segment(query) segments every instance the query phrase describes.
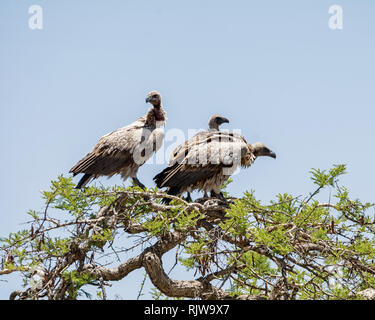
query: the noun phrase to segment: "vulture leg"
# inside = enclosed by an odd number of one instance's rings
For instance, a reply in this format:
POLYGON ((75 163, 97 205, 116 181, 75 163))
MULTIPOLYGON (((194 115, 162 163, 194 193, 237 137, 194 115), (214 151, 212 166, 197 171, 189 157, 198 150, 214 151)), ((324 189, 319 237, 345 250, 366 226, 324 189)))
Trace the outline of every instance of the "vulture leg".
MULTIPOLYGON (((134 183, 135 184, 145 191, 146 191, 146 189, 145 185, 141 183, 137 177, 133 178, 132 179, 134 183)), ((150 197, 149 197, 145 195, 143 197, 145 201, 150 201, 150 197)))
POLYGON ((135 177, 131 179, 133 180, 133 181, 136 185, 145 190, 146 189, 145 185, 141 183, 137 177, 135 177))
POLYGON ((213 191, 212 190, 210 194, 211 196, 212 197, 213 197, 223 201, 227 202, 227 201, 222 192, 221 192, 218 194, 213 191))
POLYGON ((209 198, 208 193, 207 195, 207 191, 204 191, 204 198, 209 198))
POLYGON ((187 192, 187 195, 185 199, 187 202, 193 202, 193 200, 192 200, 190 192, 187 192))

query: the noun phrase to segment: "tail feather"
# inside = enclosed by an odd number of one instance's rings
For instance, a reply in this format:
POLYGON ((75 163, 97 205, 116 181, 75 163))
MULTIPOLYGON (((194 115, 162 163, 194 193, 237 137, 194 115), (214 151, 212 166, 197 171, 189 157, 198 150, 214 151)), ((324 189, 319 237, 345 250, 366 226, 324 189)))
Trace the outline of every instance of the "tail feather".
POLYGON ((74 174, 75 175, 79 173, 83 173, 89 169, 90 169, 91 166, 95 164, 95 162, 97 159, 97 157, 95 153, 90 152, 83 158, 79 161, 71 168, 69 172, 74 174))
MULTIPOLYGON (((168 196, 169 195, 177 196, 180 195, 181 191, 180 189, 182 188, 178 187, 171 187, 167 192, 168 196)), ((164 204, 169 205, 172 200, 173 199, 167 198, 162 198, 161 202, 164 204)))
POLYGON ((168 185, 163 185, 167 182, 167 178, 172 171, 180 164, 177 163, 172 166, 166 168, 155 176, 153 179, 155 182, 158 188, 164 187, 168 185))
MULTIPOLYGON (((168 176, 176 167, 178 163, 170 167, 165 168, 163 171, 156 175, 153 179, 155 182, 158 188, 166 187, 168 185, 163 185, 167 182, 168 176)), ((178 196, 181 194, 181 187, 179 186, 170 186, 167 191, 168 196, 169 195, 178 196)), ((173 199, 167 198, 162 198, 161 202, 168 205, 172 200, 173 199)))
POLYGON ((86 186, 89 181, 91 180, 92 176, 92 174, 84 174, 84 175, 80 180, 75 188, 78 189, 80 189, 86 186))
POLYGON ((168 171, 169 168, 167 168, 165 169, 154 177, 153 179, 155 182, 158 188, 161 188, 168 171))

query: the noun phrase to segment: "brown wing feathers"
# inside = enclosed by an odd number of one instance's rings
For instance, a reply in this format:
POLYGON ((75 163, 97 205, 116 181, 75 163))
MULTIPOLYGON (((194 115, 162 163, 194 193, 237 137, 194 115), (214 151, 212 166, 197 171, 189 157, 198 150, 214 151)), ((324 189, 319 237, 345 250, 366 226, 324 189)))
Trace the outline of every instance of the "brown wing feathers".
POLYGON ((109 156, 104 154, 97 154, 94 151, 88 154, 73 167, 70 171, 74 176, 80 173, 85 173, 85 174, 78 183, 77 186, 78 189, 84 187, 91 179, 101 175, 106 175, 110 176, 116 173, 129 162, 130 158, 130 154, 114 155, 113 154, 109 156))
POLYGON ((109 175, 113 174, 117 172, 125 165, 131 160, 131 156, 128 152, 124 152, 121 154, 114 154, 110 155, 90 153, 73 167, 70 171, 75 175, 79 173, 85 173, 97 175, 109 175))
POLYGON ((204 167, 198 166, 193 166, 181 164, 176 164, 171 167, 168 167, 154 177, 154 181, 159 188, 166 187, 187 187, 198 184, 201 181, 203 181, 213 176, 222 170, 222 165, 208 165, 204 167))
POLYGON ((72 175, 75 176, 80 173, 83 173, 90 168, 91 165, 95 162, 96 158, 95 154, 93 153, 89 153, 74 166, 71 168, 69 172, 74 174, 72 175))

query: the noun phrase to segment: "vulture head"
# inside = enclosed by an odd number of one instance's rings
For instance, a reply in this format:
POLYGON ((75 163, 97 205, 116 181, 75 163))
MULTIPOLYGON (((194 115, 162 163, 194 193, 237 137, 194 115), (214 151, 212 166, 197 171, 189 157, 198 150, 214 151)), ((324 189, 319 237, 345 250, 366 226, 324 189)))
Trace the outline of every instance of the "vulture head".
POLYGON ((152 109, 149 111, 153 113, 153 116, 154 120, 159 121, 165 121, 165 113, 166 112, 162 111, 161 104, 161 96, 159 92, 155 91, 151 91, 147 96, 145 100, 147 102, 145 103, 150 103, 153 105, 153 109, 152 109))
POLYGON ((155 91, 151 91, 147 96, 145 100, 147 104, 148 103, 151 103, 154 107, 155 108, 160 108, 161 104, 161 96, 159 92, 155 91))
POLYGON ((268 156, 273 158, 276 159, 276 154, 262 143, 260 142, 258 142, 251 145, 252 146, 253 152, 256 157, 263 156, 268 156))
POLYGON ((220 125, 224 123, 229 123, 229 121, 228 119, 217 114, 215 114, 211 116, 209 122, 209 129, 212 130, 218 130, 220 125))

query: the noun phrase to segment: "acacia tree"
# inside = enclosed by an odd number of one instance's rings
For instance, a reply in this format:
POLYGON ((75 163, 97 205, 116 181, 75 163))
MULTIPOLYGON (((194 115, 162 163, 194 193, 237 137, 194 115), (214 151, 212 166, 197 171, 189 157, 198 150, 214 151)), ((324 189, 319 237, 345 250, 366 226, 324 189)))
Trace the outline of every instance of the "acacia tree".
POLYGON ((157 189, 145 191, 134 186, 128 188, 118 187, 108 188, 91 186, 82 191, 74 189, 73 179, 60 176, 43 195, 46 204, 43 212, 29 211, 30 221, 28 227, 1 239, 2 264, 0 270, 0 277, 15 272, 21 273, 24 280, 24 287, 10 293, 10 299, 77 299, 84 293, 87 286, 96 286, 98 298, 107 299, 106 287, 112 283, 131 276, 134 270, 143 268, 155 287, 154 297, 217 299, 355 299, 374 298, 375 279, 374 218, 372 204, 350 199, 348 190, 339 184, 338 177, 345 172, 345 165, 337 165, 327 171, 312 169, 311 173, 316 189, 305 197, 280 194, 266 205, 256 199, 254 192, 245 192, 242 198, 235 199, 226 194, 228 202, 203 198, 190 203, 181 198, 167 195, 157 189), (176 263, 196 272, 194 279, 174 280, 166 273, 162 259, 163 255, 176 248, 176 263), (334 200, 324 203, 317 201, 317 196, 324 188, 332 188, 334 200), (160 201, 164 196, 173 199, 169 206, 160 201), (130 258, 123 259, 123 253, 130 253, 138 251, 130 258))

